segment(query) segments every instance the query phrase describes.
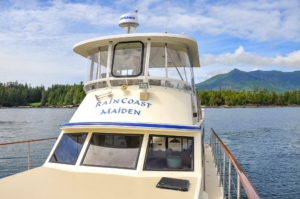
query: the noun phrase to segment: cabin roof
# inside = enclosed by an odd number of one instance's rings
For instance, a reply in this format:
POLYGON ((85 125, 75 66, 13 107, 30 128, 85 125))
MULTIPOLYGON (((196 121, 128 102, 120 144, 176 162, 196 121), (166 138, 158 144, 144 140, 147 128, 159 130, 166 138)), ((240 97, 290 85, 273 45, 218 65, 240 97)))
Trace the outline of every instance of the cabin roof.
POLYGON ((124 34, 101 37, 91 39, 80 42, 74 45, 73 49, 76 53, 86 58, 89 54, 90 50, 100 46, 104 46, 108 45, 111 40, 115 44, 119 42, 134 41, 139 41, 146 42, 150 40, 154 42, 171 43, 185 46, 188 50, 191 64, 192 67, 200 67, 199 55, 198 50, 198 46, 196 40, 192 38, 185 35, 174 34, 164 33, 135 33, 131 34, 124 34))

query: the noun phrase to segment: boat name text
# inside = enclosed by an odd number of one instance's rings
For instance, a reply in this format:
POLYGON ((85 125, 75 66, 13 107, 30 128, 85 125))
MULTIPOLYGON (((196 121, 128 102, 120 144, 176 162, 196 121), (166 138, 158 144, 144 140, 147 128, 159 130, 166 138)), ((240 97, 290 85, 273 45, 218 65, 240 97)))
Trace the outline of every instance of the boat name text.
MULTIPOLYGON (((121 99, 112 99, 101 102, 97 102, 95 108, 100 107, 111 104, 128 104, 133 105, 150 108, 152 104, 151 103, 133 99, 125 98, 121 99)), ((120 107, 118 108, 116 108, 102 109, 100 115, 107 114, 128 114, 139 115, 141 114, 141 110, 131 109, 120 107)))

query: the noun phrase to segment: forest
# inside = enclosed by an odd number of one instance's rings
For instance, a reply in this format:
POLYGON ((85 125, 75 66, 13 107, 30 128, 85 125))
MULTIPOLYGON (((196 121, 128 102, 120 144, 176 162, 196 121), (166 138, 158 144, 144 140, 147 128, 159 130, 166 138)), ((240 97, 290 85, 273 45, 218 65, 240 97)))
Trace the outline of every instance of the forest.
MULTIPOLYGON (((85 97, 85 93, 83 89, 83 82, 72 85, 60 85, 56 84, 46 89, 43 85, 34 87, 29 84, 22 84, 15 82, 0 83, 0 107, 34 106, 41 107, 47 107, 51 106, 60 107, 71 105, 79 105, 85 97)), ((259 88, 254 86, 253 90, 242 90, 240 91, 228 89, 222 89, 221 87, 217 90, 203 90, 199 92, 201 99, 201 104, 207 106, 219 106, 223 105, 234 106, 252 105, 267 106, 289 106, 300 105, 300 90, 285 91, 284 93, 278 93, 273 90, 270 91, 265 88, 259 88)))
POLYGON ((39 86, 33 87, 27 84, 21 84, 17 82, 0 83, 0 107, 5 107, 28 106, 36 106, 40 107, 49 106, 58 106, 60 107, 68 105, 76 105, 80 104, 85 96, 85 93, 83 89, 83 83, 71 85, 60 85, 56 84, 46 89, 43 85, 39 86))
POLYGON ((296 89, 297 90, 286 91, 283 93, 278 93, 273 90, 269 91, 265 88, 260 89, 256 86, 254 86, 254 89, 246 91, 244 90, 239 91, 227 89, 223 91, 220 87, 219 90, 206 90, 200 91, 201 103, 202 105, 211 106, 218 106, 222 105, 235 106, 251 105, 268 106, 289 106, 300 105, 300 90, 296 89))

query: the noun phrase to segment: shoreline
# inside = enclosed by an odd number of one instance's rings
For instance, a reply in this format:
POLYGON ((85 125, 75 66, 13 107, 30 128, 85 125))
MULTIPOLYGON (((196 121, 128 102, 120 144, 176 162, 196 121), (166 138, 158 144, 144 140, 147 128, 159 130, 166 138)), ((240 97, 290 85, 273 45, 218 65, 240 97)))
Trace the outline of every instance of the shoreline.
POLYGON ((63 109, 68 108, 68 109, 73 108, 78 108, 78 105, 69 105, 65 106, 22 106, 6 107, 0 107, 0 109, 24 109, 39 108, 65 108, 63 109))
MULTIPOLYGON (((219 105, 210 106, 206 106, 204 105, 200 107, 203 108, 299 108, 300 106, 300 105, 290 105, 286 106, 268 105, 241 105, 233 106, 223 105, 217 106, 219 105)), ((18 109, 43 108, 64 108, 62 109, 69 108, 67 109, 74 108, 78 108, 78 105, 69 105, 65 106, 24 106, 6 107, 0 107, 0 109, 18 109)))
POLYGON ((217 106, 219 105, 216 105, 212 106, 202 106, 202 108, 299 108, 300 106, 300 105, 290 105, 286 106, 272 105, 239 105, 233 106, 223 105, 217 106))

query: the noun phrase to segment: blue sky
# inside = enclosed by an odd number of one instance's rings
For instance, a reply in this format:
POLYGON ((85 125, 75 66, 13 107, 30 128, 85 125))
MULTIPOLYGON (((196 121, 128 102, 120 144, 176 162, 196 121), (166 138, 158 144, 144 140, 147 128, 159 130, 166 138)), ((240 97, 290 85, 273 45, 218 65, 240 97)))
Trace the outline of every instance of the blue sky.
POLYGON ((21 83, 26 83, 36 86, 43 84, 47 87, 53 84, 73 84, 85 80, 86 63, 85 59, 74 53, 72 49, 74 44, 86 39, 113 34, 122 34, 125 32, 117 26, 120 15, 134 11, 137 6, 139 11, 138 15, 140 24, 136 32, 165 32, 183 34, 196 38, 200 55, 201 68, 195 70, 196 83, 206 80, 216 74, 226 73, 235 68, 245 71, 260 70, 276 70, 289 72, 300 69, 300 0, 294 0, 256 0, 240 1, 236 0, 226 1, 185 0, 177 1, 145 0, 141 1, 125 0, 112 1, 92 0, 83 1, 77 0, 72 1, 60 0, 43 1, 33 0, 14 0, 8 1, 0 0, 0 82, 17 81, 21 83))

